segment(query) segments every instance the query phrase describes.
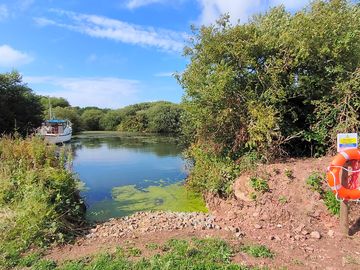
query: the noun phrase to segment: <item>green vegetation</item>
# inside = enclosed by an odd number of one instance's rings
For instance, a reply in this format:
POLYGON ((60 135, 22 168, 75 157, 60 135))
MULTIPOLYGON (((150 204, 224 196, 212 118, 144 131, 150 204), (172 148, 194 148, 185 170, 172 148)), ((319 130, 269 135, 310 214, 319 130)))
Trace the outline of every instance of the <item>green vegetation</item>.
POLYGON ((41 125, 42 115, 42 107, 40 102, 40 98, 33 93, 32 90, 23 83, 21 75, 17 72, 12 72, 10 73, 0 74, 0 135, 5 133, 6 134, 17 132, 23 135, 30 134, 33 130, 41 125))
POLYGON ((331 214, 336 215, 338 216, 340 213, 340 203, 337 199, 335 195, 332 191, 328 190, 324 193, 323 199, 326 206, 330 212, 331 214))
POLYGON ((90 219, 97 220, 104 220, 113 216, 124 216, 132 214, 138 211, 159 210, 185 212, 206 212, 208 211, 203 200, 200 195, 188 190, 180 183, 177 183, 164 186, 150 186, 144 189, 137 189, 134 185, 124 186, 114 188, 112 192, 113 200, 107 200, 97 203, 90 208, 88 214, 90 219))
POLYGON ((272 258, 274 257, 274 253, 268 248, 266 246, 260 245, 246 245, 241 248, 241 251, 250 255, 257 258, 272 258))
POLYGON ((167 242, 161 249, 159 254, 154 255, 149 258, 134 259, 138 254, 133 255, 126 250, 120 248, 113 254, 101 254, 93 258, 76 261, 68 261, 61 265, 56 265, 53 261, 43 260, 36 263, 31 268, 38 270, 48 270, 57 269, 66 270, 109 269, 138 269, 136 270, 147 269, 151 270, 160 269, 176 269, 180 270, 201 269, 216 269, 241 270, 260 269, 258 268, 252 268, 244 266, 232 264, 230 261, 233 251, 227 243, 221 240, 213 239, 192 239, 191 241, 172 239, 167 242))
POLYGON ((284 172, 286 177, 290 180, 293 180, 294 179, 293 172, 291 169, 286 168, 284 172))
POLYGON ((250 180, 250 184, 253 189, 258 192, 264 193, 269 191, 269 187, 267 181, 259 177, 251 177, 250 180))
POLYGON ((310 189, 318 193, 319 193, 330 213, 334 215, 339 215, 340 211, 340 203, 336 198, 335 194, 330 190, 328 190, 324 187, 323 183, 325 182, 325 174, 317 172, 312 172, 308 178, 307 178, 306 182, 310 189))
POLYGON ((183 106, 185 111, 182 120, 182 129, 185 137, 191 145, 189 154, 194 160, 194 168, 190 175, 190 182, 198 189, 225 192, 233 178, 235 164, 241 164, 243 157, 249 153, 255 153, 258 158, 268 161, 281 156, 319 156, 334 149, 334 139, 338 132, 357 132, 360 125, 360 6, 344 0, 324 1, 317 0, 311 3, 309 7, 292 15, 282 7, 273 8, 265 14, 256 16, 246 24, 231 25, 227 16, 220 18, 216 24, 195 29, 190 45, 185 49, 185 53, 190 59, 190 63, 178 79, 185 91, 183 106))
POLYGON ((279 197, 278 201, 283 204, 286 204, 288 201, 287 197, 282 195, 282 196, 279 197))
POLYGON ((56 150, 55 146, 48 146, 41 140, 37 138, 27 138, 27 139, 4 137, 0 139, 0 257, 0 267, 11 267, 18 263, 29 264, 33 259, 29 257, 20 261, 20 254, 30 246, 37 247, 42 247, 54 242, 62 242, 71 238, 79 228, 84 219, 85 207, 78 193, 75 179, 72 173, 65 169, 66 161, 66 152, 56 150))

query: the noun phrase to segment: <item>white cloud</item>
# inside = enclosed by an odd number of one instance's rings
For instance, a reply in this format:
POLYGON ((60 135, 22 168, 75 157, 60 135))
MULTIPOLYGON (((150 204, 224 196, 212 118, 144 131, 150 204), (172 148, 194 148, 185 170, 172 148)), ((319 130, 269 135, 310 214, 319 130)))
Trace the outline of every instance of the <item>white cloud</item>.
POLYGON ((1 4, 0 7, 0 21, 6 20, 9 16, 9 12, 7 6, 5 4, 1 4))
POLYGON ((27 54, 18 50, 14 49, 8 45, 1 45, 0 48, 0 65, 1 67, 12 68, 27 64, 33 61, 33 58, 27 54))
POLYGON ((126 7, 130 9, 134 9, 145 6, 156 3, 162 3, 166 1, 164 0, 131 0, 127 2, 126 7))
POLYGON ((35 18, 36 23, 41 26, 55 25, 61 27, 88 35, 92 37, 109 39, 125 43, 146 46, 155 47, 159 49, 167 51, 180 52, 184 46, 184 42, 187 38, 186 34, 169 30, 143 26, 132 24, 118 20, 112 19, 106 17, 94 15, 82 14, 60 10, 52 10, 60 16, 59 20, 50 20, 46 18, 35 18), (67 22, 59 21, 62 19, 68 19, 67 22))
POLYGON ((282 4, 288 9, 292 11, 303 7, 307 5, 311 0, 226 0, 228 1, 220 0, 198 0, 201 7, 201 12, 199 20, 199 23, 202 24, 208 25, 215 22, 221 14, 229 13, 231 22, 236 23, 239 19, 241 23, 247 22, 250 17, 254 15, 265 11, 272 7, 282 4))
POLYGON ((130 80, 113 77, 88 77, 84 78, 47 76, 43 77, 39 76, 24 76, 23 81, 30 84, 36 93, 43 95, 47 95, 66 98, 73 106, 79 106, 83 107, 88 106, 96 106, 105 108, 119 108, 133 103, 137 101, 137 94, 140 82, 134 80, 130 80))

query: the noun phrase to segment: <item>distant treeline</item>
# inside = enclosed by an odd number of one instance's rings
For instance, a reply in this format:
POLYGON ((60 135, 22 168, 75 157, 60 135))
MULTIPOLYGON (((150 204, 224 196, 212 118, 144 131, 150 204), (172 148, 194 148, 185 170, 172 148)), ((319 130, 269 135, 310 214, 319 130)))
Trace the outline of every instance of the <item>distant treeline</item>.
POLYGON ((181 110, 180 105, 165 101, 147 102, 127 106, 123 108, 114 110, 95 107, 72 107, 65 98, 37 96, 27 85, 23 83, 20 75, 16 72, 0 74, 0 134, 17 132, 24 135, 32 132, 36 127, 40 126, 42 121, 49 119, 50 115, 49 109, 51 104, 52 117, 63 119, 69 119, 73 124, 73 128, 74 132, 84 131, 88 130, 97 131, 101 130, 112 131, 140 132, 170 134, 176 134, 180 132, 180 120, 181 110))

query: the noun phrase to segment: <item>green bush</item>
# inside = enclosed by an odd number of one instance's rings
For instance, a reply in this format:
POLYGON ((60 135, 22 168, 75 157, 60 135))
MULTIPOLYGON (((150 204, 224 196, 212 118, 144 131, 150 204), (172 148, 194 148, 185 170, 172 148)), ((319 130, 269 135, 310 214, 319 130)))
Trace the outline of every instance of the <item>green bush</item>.
POLYGON ((67 240, 75 234, 77 226, 84 221, 85 206, 79 195, 77 188, 77 183, 72 173, 65 169, 66 162, 69 161, 64 150, 59 150, 54 146, 49 146, 39 138, 31 138, 25 139, 4 137, 0 139, 0 229, 0 265, 10 266, 17 263, 20 253, 30 246, 43 246, 53 242, 62 242, 67 240))
POLYGON ((182 121, 185 134, 194 143, 216 146, 215 152, 235 160, 245 152, 256 151, 270 160, 280 156, 312 156, 321 155, 334 149, 336 132, 357 132, 360 125, 360 37, 359 33, 360 17, 360 6, 352 1, 340 0, 332 1, 318 0, 313 2, 306 8, 293 14, 285 10, 283 6, 273 8, 266 13, 254 17, 247 23, 231 25, 228 15, 221 17, 215 24, 195 29, 190 45, 184 51, 190 62, 178 78, 185 92, 183 103, 186 118, 182 121))
POLYGON ((307 184, 312 190, 317 192, 321 195, 323 195, 324 191, 323 192, 322 184, 324 180, 324 176, 321 173, 317 172, 312 172, 308 178, 307 178, 306 182, 307 184))
POLYGON ((232 184, 239 173, 239 167, 235 164, 229 159, 220 158, 213 154, 207 152, 207 151, 196 146, 193 146, 187 150, 186 156, 192 160, 194 160, 194 163, 186 182, 188 186, 197 192, 202 192, 207 191, 224 195, 229 195, 232 191, 232 184))

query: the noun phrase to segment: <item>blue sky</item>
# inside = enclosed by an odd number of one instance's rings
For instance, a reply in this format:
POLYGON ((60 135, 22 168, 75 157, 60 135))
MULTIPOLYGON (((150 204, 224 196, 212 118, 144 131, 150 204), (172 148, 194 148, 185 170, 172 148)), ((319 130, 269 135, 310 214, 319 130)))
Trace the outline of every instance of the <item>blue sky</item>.
POLYGON ((182 49, 191 33, 190 25, 212 24, 222 13, 229 13, 232 21, 246 22, 251 15, 264 11, 273 6, 284 4, 288 10, 293 12, 306 6, 309 1, 305 0, 163 0, 63 0, 0 0, 0 74, 15 69, 23 75, 23 79, 37 94, 64 97, 74 106, 92 106, 116 108, 135 103, 146 101, 166 100, 174 102, 180 102, 183 91, 171 74, 185 70, 188 59, 182 57, 182 49))

